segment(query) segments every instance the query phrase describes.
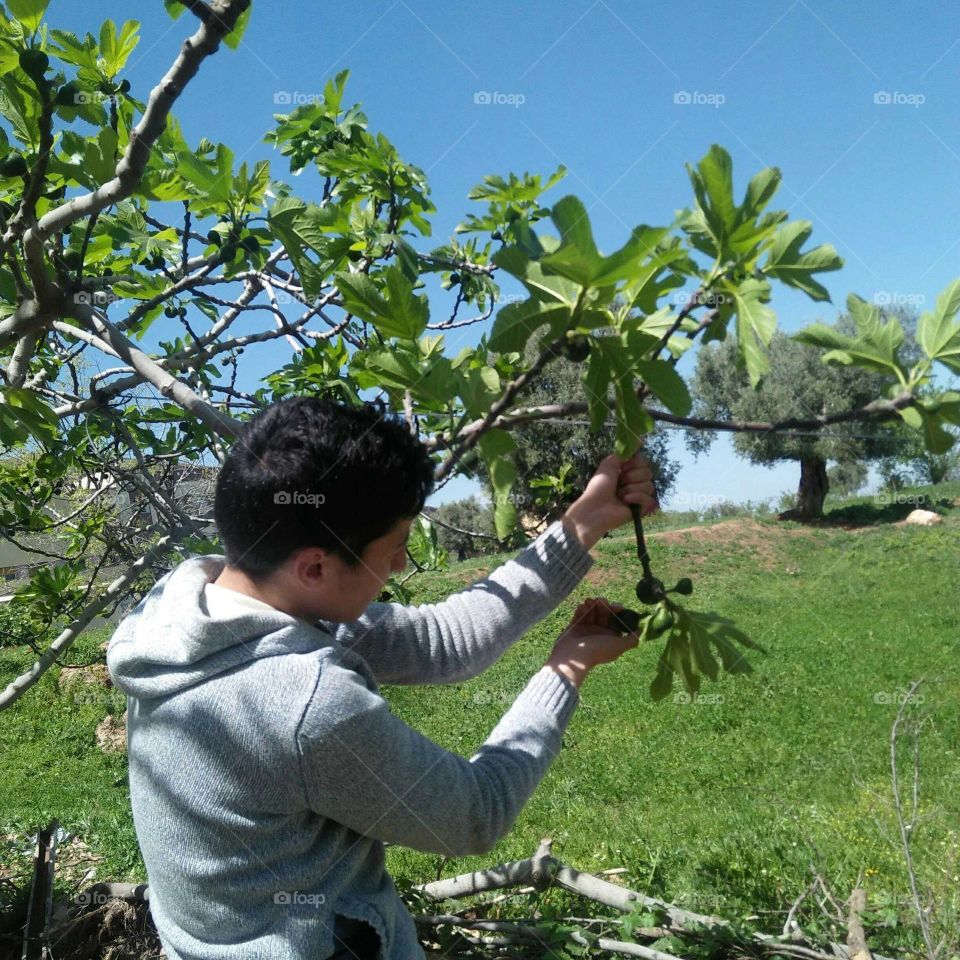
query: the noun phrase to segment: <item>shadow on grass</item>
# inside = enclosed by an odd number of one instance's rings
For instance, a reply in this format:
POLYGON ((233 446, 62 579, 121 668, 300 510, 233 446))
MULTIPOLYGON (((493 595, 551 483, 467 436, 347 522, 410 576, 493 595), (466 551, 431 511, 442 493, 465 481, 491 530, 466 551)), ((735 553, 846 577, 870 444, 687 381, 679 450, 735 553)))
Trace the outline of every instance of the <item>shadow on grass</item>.
POLYGON ((902 499, 887 499, 877 498, 870 501, 852 504, 828 511, 822 518, 805 523, 811 526, 853 528, 878 525, 903 521, 913 510, 920 509, 936 512, 942 515, 949 514, 955 509, 953 501, 946 497, 935 498, 927 495, 915 495, 902 499))

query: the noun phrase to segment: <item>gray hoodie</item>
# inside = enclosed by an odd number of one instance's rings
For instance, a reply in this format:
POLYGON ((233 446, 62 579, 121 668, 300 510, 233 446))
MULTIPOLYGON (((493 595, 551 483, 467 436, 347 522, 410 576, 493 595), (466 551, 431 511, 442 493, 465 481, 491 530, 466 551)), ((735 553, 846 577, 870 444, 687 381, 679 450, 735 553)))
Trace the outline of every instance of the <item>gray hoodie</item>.
POLYGON ((169 960, 310 960, 328 957, 335 950, 334 919, 348 916, 372 926, 381 940, 378 960, 422 960, 415 927, 386 870, 383 841, 454 857, 487 852, 506 835, 561 747, 562 734, 579 699, 576 687, 548 668, 535 674, 470 760, 441 748, 393 715, 377 684, 455 683, 476 676, 497 660, 520 636, 567 597, 593 563, 591 555, 558 521, 516 556, 485 578, 439 603, 419 606, 373 603, 356 623, 315 625, 273 609, 241 611, 229 618, 211 618, 203 588, 223 570, 223 557, 210 555, 187 559, 160 580, 115 632, 106 655, 111 677, 128 696, 128 746, 131 801, 137 835, 150 882, 151 911, 169 960))

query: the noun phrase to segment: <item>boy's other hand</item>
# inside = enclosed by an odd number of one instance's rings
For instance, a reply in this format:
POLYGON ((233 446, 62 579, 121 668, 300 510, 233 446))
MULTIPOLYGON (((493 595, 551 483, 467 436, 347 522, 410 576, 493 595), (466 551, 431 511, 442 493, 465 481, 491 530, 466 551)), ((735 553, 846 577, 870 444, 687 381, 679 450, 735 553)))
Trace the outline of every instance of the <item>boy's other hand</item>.
POLYGON ((622 605, 610 602, 603 598, 589 598, 578 606, 570 624, 558 638, 546 665, 565 676, 578 687, 589 671, 600 664, 612 662, 628 650, 638 646, 638 634, 634 632, 622 634, 608 627, 611 613, 625 609, 622 605))

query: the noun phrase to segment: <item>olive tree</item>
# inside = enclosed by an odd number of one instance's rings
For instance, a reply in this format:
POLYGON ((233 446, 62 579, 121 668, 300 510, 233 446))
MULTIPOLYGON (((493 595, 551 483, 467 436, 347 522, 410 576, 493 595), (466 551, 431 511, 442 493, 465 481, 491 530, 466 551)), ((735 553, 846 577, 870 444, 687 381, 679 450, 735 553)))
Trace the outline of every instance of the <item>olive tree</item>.
MULTIPOLYGON (((107 21, 82 37, 44 22, 48 0, 8 0, 0 10, 0 494, 0 531, 36 553, 36 568, 15 599, 31 609, 37 663, 0 693, 0 708, 21 697, 94 618, 143 593, 161 572, 187 554, 218 549, 208 512, 178 498, 177 469, 220 463, 246 417, 276 399, 298 393, 336 397, 348 403, 378 398, 416 433, 435 457, 438 485, 459 473, 474 453, 485 463, 493 486, 495 534, 505 540, 518 524, 510 494, 516 477, 514 430, 523 424, 586 414, 596 432, 613 419, 615 452, 630 457, 658 422, 757 432, 901 418, 936 451, 952 440, 942 424, 960 422, 960 394, 921 395, 934 361, 960 366, 960 282, 951 283, 917 326, 922 358, 909 367, 899 354, 903 330, 856 296, 848 301, 857 329, 850 336, 813 324, 801 338, 828 350, 824 359, 892 373, 897 384, 861 407, 765 422, 699 422, 675 362, 700 342, 733 334, 738 361, 754 388, 770 370, 768 351, 777 321, 770 303, 776 282, 828 300, 818 276, 843 264, 831 245, 808 246, 813 225, 770 207, 782 179, 776 167, 757 171, 737 200, 730 155, 716 144, 689 172, 694 197, 670 224, 639 224, 616 250, 600 253, 583 203, 571 194, 543 203, 564 174, 488 176, 469 196, 477 204, 445 243, 430 243, 432 204, 426 174, 407 160, 346 96, 347 71, 330 78, 318 100, 277 115, 265 136, 276 157, 239 163, 229 146, 205 137, 189 143, 171 111, 209 57, 240 42, 252 0, 163 0, 183 37, 178 52, 151 90, 133 89, 123 71, 140 38, 137 21, 107 21), (585 400, 530 403, 539 377, 563 354, 582 359, 585 400), (445 349, 445 331, 487 323, 493 326, 453 356, 445 349), (290 351, 265 375, 248 359, 271 343, 290 351), (67 479, 81 475, 93 486, 66 504, 59 498, 67 479), (128 493, 138 506, 121 517, 103 485, 128 493), (319 200, 302 199, 290 179, 313 181, 319 200), (524 294, 496 309, 507 282, 524 294), (435 280, 447 291, 429 298, 424 290, 435 280)), ((743 636, 723 617, 686 610, 658 589, 644 552, 643 633, 655 622, 667 637, 651 691, 665 697, 675 674, 693 691, 719 668, 746 670, 733 642, 743 636)), ((443 556, 430 534, 419 537, 438 564, 443 556)))
MULTIPOLYGON (((695 414, 702 417, 747 420, 771 420, 781 415, 802 418, 830 411, 851 411, 863 407, 894 383, 896 378, 850 366, 822 364, 823 349, 807 346, 777 330, 769 343, 770 369, 756 390, 737 364, 736 345, 728 340, 721 344, 710 344, 699 352, 692 384, 695 414)), ((736 433, 733 443, 735 451, 752 463, 768 466, 781 462, 799 462, 800 472, 796 503, 782 516, 806 520, 820 517, 830 484, 827 467, 828 461, 844 465, 849 474, 852 466, 894 455, 901 441, 889 424, 876 421, 847 421, 822 431, 736 433)), ((715 434, 700 432, 688 435, 688 446, 699 454, 708 448, 715 434)), ((859 485, 866 480, 865 470, 859 485)))

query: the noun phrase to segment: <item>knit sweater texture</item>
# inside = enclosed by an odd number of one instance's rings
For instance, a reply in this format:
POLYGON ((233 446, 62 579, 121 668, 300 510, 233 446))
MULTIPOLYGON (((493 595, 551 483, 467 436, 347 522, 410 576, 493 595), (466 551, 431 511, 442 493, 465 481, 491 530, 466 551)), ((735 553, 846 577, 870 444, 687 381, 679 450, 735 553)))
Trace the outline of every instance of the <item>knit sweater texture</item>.
POLYGON ((559 520, 488 576, 441 602, 418 605, 373 603, 355 623, 310 623, 272 608, 236 607, 227 615, 211 616, 205 588, 225 567, 222 555, 188 558, 163 577, 116 629, 106 657, 113 682, 127 694, 129 778, 135 827, 150 883, 150 910, 169 960, 321 960, 333 954, 335 917, 352 918, 373 926, 381 942, 377 960, 423 960, 415 926, 385 867, 384 841, 453 857, 487 853, 508 832, 560 749, 563 733, 579 698, 575 685, 547 667, 535 673, 470 759, 445 750, 398 718, 379 692, 379 684, 449 684, 467 680, 481 673, 570 594, 593 563, 592 556, 559 520))

